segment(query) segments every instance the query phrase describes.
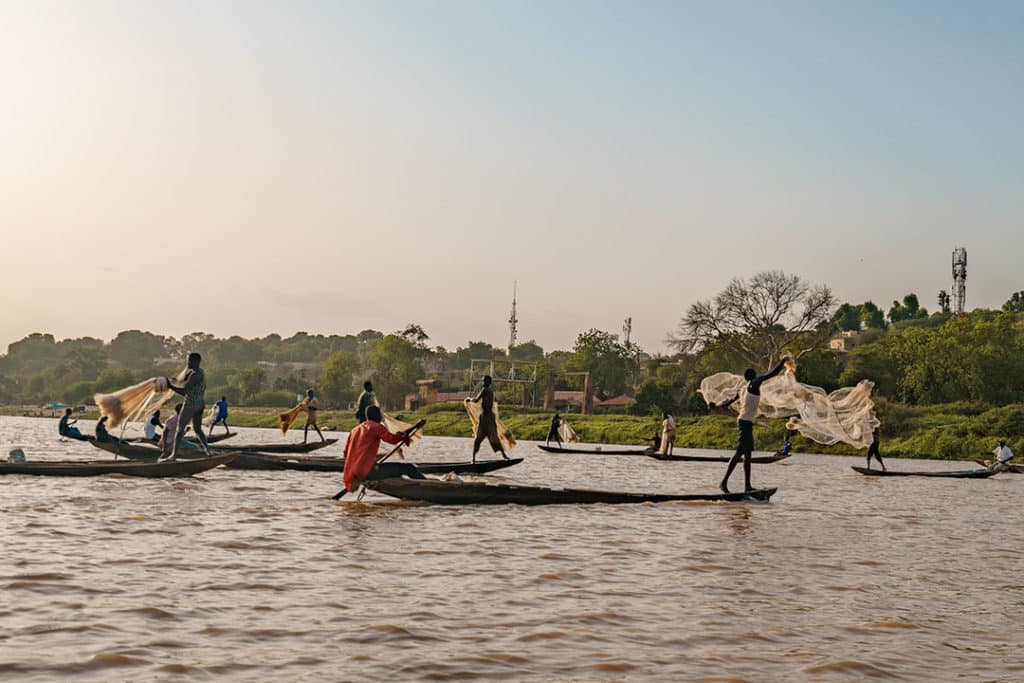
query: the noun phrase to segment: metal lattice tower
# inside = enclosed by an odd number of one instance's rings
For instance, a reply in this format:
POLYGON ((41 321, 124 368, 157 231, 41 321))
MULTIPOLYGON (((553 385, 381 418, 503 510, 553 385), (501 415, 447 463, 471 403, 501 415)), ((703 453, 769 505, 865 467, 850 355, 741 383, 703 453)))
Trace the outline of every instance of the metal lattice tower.
POLYGON ((632 317, 628 317, 624 320, 623 329, 623 336, 624 342, 627 346, 631 340, 632 321, 632 317))
POLYGON ((953 286, 952 298, 953 302, 953 311, 957 316, 962 316, 965 310, 966 296, 967 262, 967 252, 965 248, 959 247, 954 250, 952 254, 952 264, 953 286))
POLYGON ((511 354, 511 352, 516 343, 517 337, 517 323, 518 325, 516 296, 517 292, 517 281, 514 281, 514 286, 512 306, 509 322, 510 328, 510 339, 508 349, 508 353, 511 354))

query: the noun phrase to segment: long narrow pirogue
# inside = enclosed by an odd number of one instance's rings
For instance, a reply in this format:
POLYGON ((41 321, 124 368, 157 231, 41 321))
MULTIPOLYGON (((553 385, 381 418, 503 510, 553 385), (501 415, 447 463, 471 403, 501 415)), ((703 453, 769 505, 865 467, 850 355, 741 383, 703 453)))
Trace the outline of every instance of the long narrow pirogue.
MULTIPOLYGON (((307 444, 271 444, 265 445, 257 444, 229 446, 210 446, 211 453, 231 452, 276 453, 302 453, 319 449, 335 443, 338 439, 329 439, 325 442, 318 442, 307 444)), ((142 460, 154 460, 160 455, 160 451, 152 445, 139 443, 123 443, 100 442, 91 440, 92 445, 105 451, 131 459, 142 460)), ((195 449, 179 451, 185 458, 190 451, 195 449)))
MULTIPOLYGON (((729 462, 731 456, 699 456, 667 454, 660 454, 654 453, 647 456, 657 460, 666 461, 709 462, 729 462)), ((752 456, 751 463, 768 464, 777 462, 791 457, 792 453, 786 453, 778 452, 773 455, 765 456, 752 456)))
POLYGON ((916 476, 927 477, 952 478, 973 478, 977 479, 989 477, 997 473, 993 470, 987 469, 979 469, 952 471, 940 471, 936 472, 922 471, 901 471, 870 469, 857 466, 852 466, 853 470, 861 474, 869 476, 884 477, 916 476))
POLYGON ((365 486, 380 493, 398 498, 447 505, 477 504, 482 505, 510 504, 529 505, 578 504, 617 504, 682 501, 726 501, 730 502, 757 501, 767 502, 777 490, 776 488, 758 489, 750 492, 691 494, 649 494, 577 489, 568 489, 475 482, 463 482, 432 480, 416 480, 404 478, 390 478, 374 481, 365 481, 365 486))
POLYGON ((338 438, 330 438, 323 441, 317 441, 305 443, 261 444, 248 444, 214 445, 210 446, 211 451, 218 450, 246 451, 264 453, 306 453, 324 448, 338 442, 338 438))
POLYGON ((127 476, 153 478, 181 477, 190 476, 230 463, 238 455, 235 453, 224 453, 205 458, 154 463, 131 461, 39 461, 22 463, 0 462, 0 474, 18 474, 27 475, 85 477, 112 474, 127 476))

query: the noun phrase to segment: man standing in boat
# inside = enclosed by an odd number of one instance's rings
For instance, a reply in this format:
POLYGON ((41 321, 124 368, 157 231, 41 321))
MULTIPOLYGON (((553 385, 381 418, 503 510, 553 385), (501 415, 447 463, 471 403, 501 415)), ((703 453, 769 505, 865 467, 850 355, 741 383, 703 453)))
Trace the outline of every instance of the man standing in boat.
POLYGON ((364 389, 358 397, 356 417, 359 423, 365 422, 367 418, 367 410, 370 406, 377 405, 377 401, 373 389, 373 384, 368 380, 363 385, 364 389))
POLYGON ((313 389, 308 389, 305 402, 305 408, 307 415, 306 422, 304 428, 304 435, 303 444, 307 443, 308 434, 308 430, 311 426, 317 433, 324 443, 326 440, 319 428, 317 422, 317 418, 318 404, 313 389))
POLYGON ((174 461, 180 443, 188 426, 191 425, 203 451, 209 456, 209 449, 202 426, 203 415, 206 407, 205 400, 206 382, 204 370, 200 367, 202 358, 198 352, 191 352, 188 357, 186 370, 183 377, 184 382, 182 386, 176 387, 168 379, 168 388, 178 394, 184 396, 184 400, 175 431, 170 455, 166 458, 174 461))
POLYGON ((671 454, 674 444, 677 428, 673 416, 664 411, 663 416, 662 431, 659 449, 659 454, 671 454))
POLYGON ((213 428, 217 424, 221 424, 224 426, 226 433, 230 433, 230 429, 227 422, 228 414, 228 403, 226 400, 226 396, 222 396, 215 404, 217 412, 210 426, 211 437, 213 428))
MULTIPOLYGON (((728 493, 728 481, 740 458, 743 458, 744 468, 745 491, 754 490, 751 481, 751 462, 754 446, 753 431, 754 421, 757 416, 760 399, 760 389, 763 382, 776 376, 781 373, 790 359, 789 355, 785 355, 777 366, 766 374, 758 376, 753 368, 746 369, 744 373, 744 379, 748 382, 737 422, 738 432, 738 441, 736 451, 728 463, 727 470, 720 484, 722 492, 728 493)), ((738 395, 723 405, 728 405, 740 398, 738 395)))
POLYGON ((504 459, 509 459, 503 448, 498 432, 497 421, 494 411, 495 396, 492 384, 492 378, 486 374, 483 378, 483 387, 476 397, 468 400, 481 403, 481 412, 473 447, 473 462, 475 462, 476 456, 484 439, 488 440, 494 452, 500 452, 504 459))
POLYGON ((406 432, 392 433, 382 424, 383 416, 379 407, 371 404, 366 411, 366 419, 349 433, 344 450, 344 466, 343 477, 345 486, 348 491, 355 491, 367 478, 382 477, 398 477, 405 475, 415 479, 426 479, 411 463, 381 463, 378 467, 376 463, 381 440, 391 444, 410 443, 406 432))
POLYGON ((867 460, 867 469, 870 469, 872 457, 876 458, 883 471, 887 471, 879 452, 880 436, 879 428, 877 425, 872 432, 872 442, 868 449, 866 458, 867 460))
POLYGON ((548 445, 552 439, 557 441, 559 449, 563 447, 559 431, 561 424, 561 420, 557 410, 551 421, 545 445, 548 445))

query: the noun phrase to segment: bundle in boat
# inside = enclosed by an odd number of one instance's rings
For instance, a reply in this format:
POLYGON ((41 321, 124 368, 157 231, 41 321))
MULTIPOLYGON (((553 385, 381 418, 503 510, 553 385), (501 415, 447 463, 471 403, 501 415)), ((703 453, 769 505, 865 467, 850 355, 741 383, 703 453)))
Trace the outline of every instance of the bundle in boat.
POLYGON ((99 409, 100 415, 108 417, 108 430, 138 419, 149 411, 157 409, 174 394, 168 389, 168 381, 166 377, 156 377, 108 394, 94 394, 94 400, 99 409))
MULTIPOLYGON (((816 442, 828 445, 843 442, 859 448, 867 448, 871 444, 873 431, 879 425, 871 395, 874 383, 864 379, 853 387, 844 387, 830 393, 821 388, 799 382, 795 378, 796 364, 790 363, 781 375, 765 381, 760 388, 759 416, 769 418, 788 418, 787 427, 816 442)), ((745 402, 747 381, 740 375, 724 372, 703 378, 699 391, 708 404, 721 404, 739 396, 730 406, 738 412, 745 402)))

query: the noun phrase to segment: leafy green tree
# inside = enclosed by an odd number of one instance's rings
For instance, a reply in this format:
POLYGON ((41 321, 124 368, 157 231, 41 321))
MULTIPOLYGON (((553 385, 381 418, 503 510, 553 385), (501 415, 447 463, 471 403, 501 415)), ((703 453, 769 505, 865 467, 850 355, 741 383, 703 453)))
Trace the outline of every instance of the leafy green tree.
POLYGON ((593 328, 578 335, 573 351, 573 355, 566 366, 569 371, 590 371, 592 389, 602 399, 622 394, 627 386, 627 378, 637 358, 635 345, 621 343, 617 335, 593 328))
POLYGON ((360 369, 357 358, 354 353, 347 351, 337 351, 330 356, 319 377, 318 386, 321 392, 329 404, 333 406, 341 406, 354 397, 353 378, 360 369))
POLYGON ((422 368, 419 360, 425 355, 425 349, 400 334, 392 334, 380 339, 370 356, 370 362, 374 369, 373 380, 375 391, 384 408, 394 409, 404 405, 404 397, 415 389, 415 382, 422 377, 422 368))
POLYGON ((112 359, 130 368, 150 367, 154 359, 164 356, 167 352, 167 343, 164 337, 148 332, 137 330, 126 330, 118 333, 116 337, 109 343, 109 354, 112 359))
POLYGON ((911 293, 904 296, 902 302, 894 301, 888 313, 889 320, 894 323, 906 320, 911 320, 927 318, 928 314, 927 310, 921 307, 918 298, 916 294, 911 293))
POLYGON ((1011 313, 1020 313, 1024 312, 1024 291, 1019 291, 1013 293, 1009 299, 1003 304, 1002 309, 1003 311, 1011 313))
POLYGON ((843 303, 837 310, 834 316, 834 320, 837 328, 841 331, 860 331, 862 323, 862 314, 861 307, 852 305, 848 303, 843 303))
POLYGON ((951 301, 949 293, 945 290, 940 290, 937 297, 938 305, 941 313, 947 314, 950 313, 950 301, 951 301))
POLYGON ((527 341, 517 344, 509 350, 509 357, 514 360, 527 361, 539 361, 544 359, 544 349, 531 339, 527 341))
POLYGON ((884 330, 887 327, 884 312, 875 304, 871 300, 864 302, 861 306, 861 317, 864 329, 884 330))
POLYGON ((253 401, 258 393, 262 390, 266 382, 266 372, 261 366, 252 366, 242 369, 235 377, 234 384, 238 387, 240 395, 241 402, 253 401))
POLYGON ((108 362, 106 353, 100 348, 91 348, 87 346, 74 348, 65 354, 64 361, 77 370, 78 376, 85 380, 94 380, 107 366, 108 362))
POLYGON ((95 383, 96 391, 103 393, 111 393, 135 384, 136 380, 131 371, 126 368, 110 367, 103 370, 96 379, 95 383))

